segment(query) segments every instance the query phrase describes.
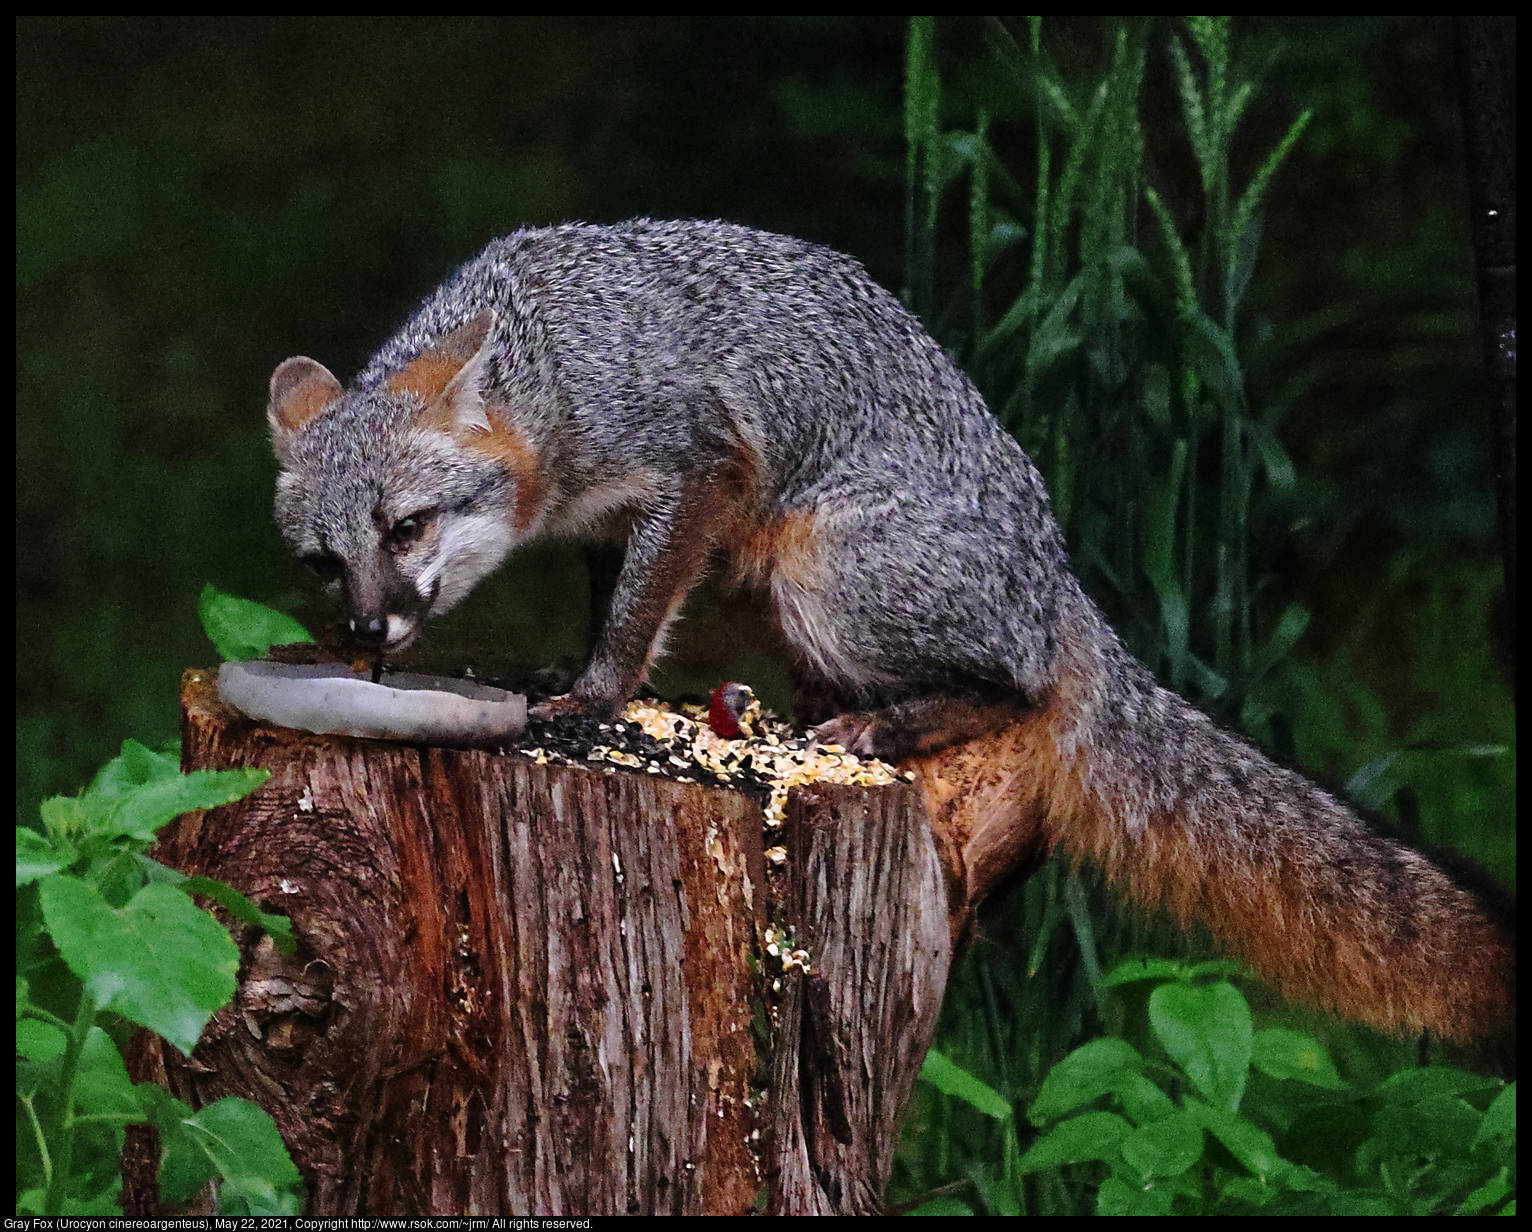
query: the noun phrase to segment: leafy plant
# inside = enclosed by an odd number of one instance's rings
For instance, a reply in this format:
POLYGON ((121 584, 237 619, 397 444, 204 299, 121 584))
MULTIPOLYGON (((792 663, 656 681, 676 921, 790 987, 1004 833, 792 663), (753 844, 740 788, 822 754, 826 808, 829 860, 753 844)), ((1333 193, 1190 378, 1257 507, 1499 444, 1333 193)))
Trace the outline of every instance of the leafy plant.
POLYGON ((262 657, 273 646, 314 640, 302 624, 290 616, 261 604, 220 591, 210 583, 205 585, 199 599, 198 614, 204 629, 225 661, 241 661, 262 657))
MULTIPOLYGON (((1084 1174, 1097 1214, 1461 1214, 1515 1211, 1515 1085, 1443 1067, 1402 1071, 1366 1092, 1346 1083, 1320 1041, 1282 1026, 1256 1030, 1244 995, 1224 977, 1229 964, 1137 959, 1121 964, 1102 981, 1107 988, 1149 983, 1146 1017, 1158 1051, 1148 1056, 1120 1037, 1087 1042, 1049 1070, 1026 1118, 1040 1133, 1019 1153, 1011 1103, 933 1049, 920 1076, 944 1095, 961 1100, 1004 1126, 1007 1146, 998 1178, 975 1169, 971 1188, 987 1212, 1020 1214, 1026 1209, 1022 1176, 1048 1172, 1084 1174)), ((973 1208, 950 1192, 915 1209, 915 1214, 973 1214, 973 1208)))
MULTIPOLYGON (((185 1201, 216 1177, 220 1207, 226 1213, 293 1214, 302 1208, 302 1183, 269 1116, 249 1102, 231 1097, 195 1111, 152 1084, 133 1084, 119 1050, 135 1026, 153 1030, 189 1056, 211 1016, 233 998, 240 952, 224 927, 193 901, 192 894, 206 895, 242 924, 263 928, 285 953, 295 946, 287 919, 260 911, 245 895, 214 879, 185 876, 145 855, 159 828, 188 811, 232 803, 266 782, 268 771, 251 769, 180 773, 177 757, 129 740, 80 796, 49 798, 41 807, 42 830, 17 827, 18 949, 17 982, 18 1211, 31 1214, 116 1215, 126 1125, 147 1121, 158 1127, 161 1145, 160 1196, 167 1202, 185 1201)), ((249 615, 208 590, 202 608, 222 613, 224 643, 250 645, 249 615)))

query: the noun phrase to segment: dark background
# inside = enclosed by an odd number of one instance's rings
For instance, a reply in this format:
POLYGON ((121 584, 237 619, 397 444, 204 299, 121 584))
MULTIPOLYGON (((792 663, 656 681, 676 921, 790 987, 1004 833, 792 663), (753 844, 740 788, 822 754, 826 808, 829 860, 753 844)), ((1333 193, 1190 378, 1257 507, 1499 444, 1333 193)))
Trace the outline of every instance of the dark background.
MULTIPOLYGON (((348 379, 424 295, 491 238, 530 224, 639 216, 720 218, 798 235, 855 254, 885 286, 901 286, 904 234, 903 21, 890 19, 372 20, 65 19, 18 21, 18 799, 27 818, 42 795, 78 789, 127 735, 153 743, 175 739, 180 671, 216 658, 194 617, 204 582, 320 621, 313 581, 286 556, 270 519, 273 461, 263 424, 267 378, 285 356, 310 354, 348 379)), ((1252 375, 1252 394, 1291 401, 1278 429, 1299 470, 1301 501, 1267 584, 1274 601, 1297 596, 1315 615, 1284 684, 1304 765, 1341 780, 1394 749, 1393 772, 1421 787, 1428 836, 1472 851, 1508 880, 1513 874, 1514 716, 1495 651, 1499 588, 1459 121, 1448 26, 1432 19, 1308 19, 1236 23, 1236 50, 1261 80, 1244 124, 1257 163, 1302 108, 1316 119, 1275 183, 1245 330, 1278 360, 1252 375)), ((427 654, 448 665, 577 662, 590 636, 586 558, 557 546, 529 551, 429 636, 427 654)), ((740 676, 780 699, 780 682, 747 603, 702 601, 658 687, 674 692, 740 676)), ((1142 117, 1161 194, 1194 226, 1197 190, 1163 53, 1147 79, 1142 117)), ((991 68, 964 18, 937 25, 954 110, 991 68)), ((1089 74, 1108 36, 1104 19, 1047 20, 1043 40, 1061 66, 1089 74)), ((998 116, 994 144, 1004 156, 1011 121, 998 116)))

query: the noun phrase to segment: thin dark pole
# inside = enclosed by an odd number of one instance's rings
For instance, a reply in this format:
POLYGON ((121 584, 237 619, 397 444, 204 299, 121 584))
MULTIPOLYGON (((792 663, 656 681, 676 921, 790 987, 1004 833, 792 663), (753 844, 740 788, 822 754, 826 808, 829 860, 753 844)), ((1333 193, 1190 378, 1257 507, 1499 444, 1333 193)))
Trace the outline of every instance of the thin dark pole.
POLYGON ((1466 16, 1452 19, 1461 105, 1483 345, 1488 378, 1492 460, 1506 591, 1509 636, 1505 639, 1515 671, 1516 532, 1516 20, 1508 16, 1466 16))

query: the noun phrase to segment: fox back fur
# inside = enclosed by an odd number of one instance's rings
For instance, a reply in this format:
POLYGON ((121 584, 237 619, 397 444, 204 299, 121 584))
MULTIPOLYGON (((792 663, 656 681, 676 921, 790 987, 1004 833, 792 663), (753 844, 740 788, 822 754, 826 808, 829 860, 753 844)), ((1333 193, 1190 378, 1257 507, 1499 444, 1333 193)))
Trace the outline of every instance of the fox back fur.
POLYGON ((272 375, 269 420, 279 460, 276 520, 293 550, 340 586, 354 635, 378 653, 399 651, 521 544, 546 536, 620 534, 627 550, 598 650, 569 693, 540 709, 610 712, 629 698, 662 648, 665 629, 715 553, 727 553, 736 577, 767 589, 781 630, 807 667, 853 707, 817 729, 822 740, 891 759, 922 753, 1017 722, 1030 757, 1028 782, 1050 841, 1098 862, 1139 900, 1203 922, 1284 992, 1393 1030, 1429 1029, 1454 1039, 1481 1035, 1509 1013, 1515 956, 1506 937, 1467 894, 1417 854, 1375 837, 1339 802, 1214 725, 1137 665, 1068 570, 1062 536, 1038 472, 962 372, 904 308, 852 259, 798 240, 720 223, 638 221, 612 227, 573 225, 519 232, 493 243, 448 280, 375 355, 349 391, 313 359, 288 359, 272 375))

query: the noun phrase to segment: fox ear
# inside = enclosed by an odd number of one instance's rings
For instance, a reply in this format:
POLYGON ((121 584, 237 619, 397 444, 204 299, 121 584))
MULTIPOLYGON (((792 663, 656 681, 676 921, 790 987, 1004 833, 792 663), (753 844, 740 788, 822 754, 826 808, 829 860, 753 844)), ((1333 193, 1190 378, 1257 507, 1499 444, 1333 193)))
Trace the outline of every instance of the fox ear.
POLYGON ((489 430, 479 391, 490 348, 490 337, 495 318, 492 311, 484 311, 454 330, 388 380, 388 387, 395 392, 414 394, 426 405, 415 421, 417 425, 448 432, 464 429, 489 430))
POLYGON ((342 386, 327 368, 308 357, 294 357, 286 360, 276 368, 271 378, 268 411, 268 418, 274 449, 285 466, 289 462, 292 440, 304 425, 321 413, 343 394, 342 386))

